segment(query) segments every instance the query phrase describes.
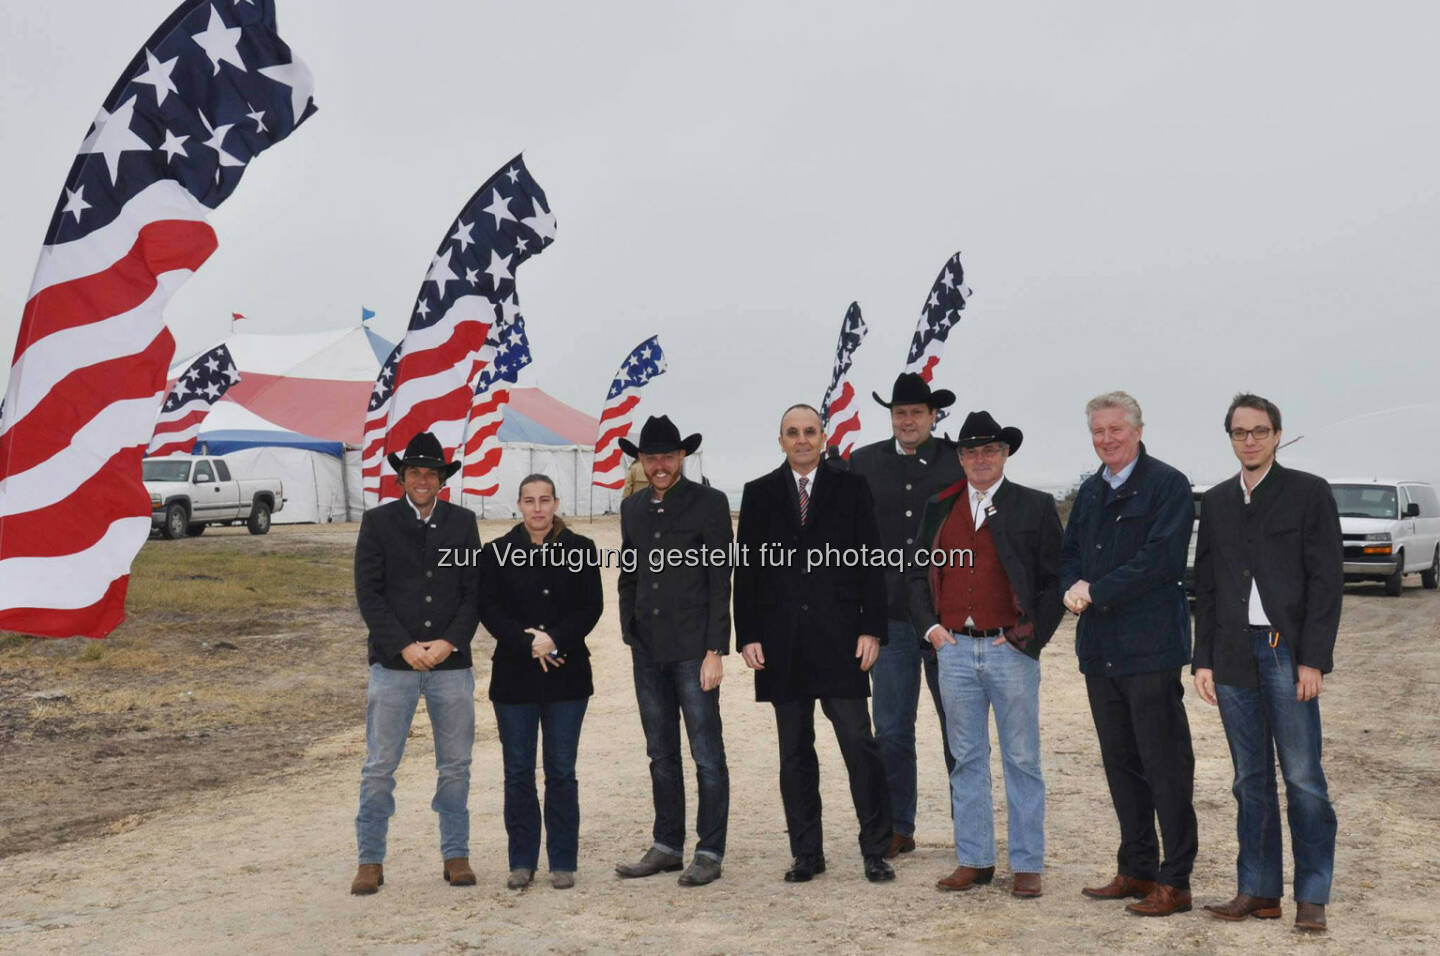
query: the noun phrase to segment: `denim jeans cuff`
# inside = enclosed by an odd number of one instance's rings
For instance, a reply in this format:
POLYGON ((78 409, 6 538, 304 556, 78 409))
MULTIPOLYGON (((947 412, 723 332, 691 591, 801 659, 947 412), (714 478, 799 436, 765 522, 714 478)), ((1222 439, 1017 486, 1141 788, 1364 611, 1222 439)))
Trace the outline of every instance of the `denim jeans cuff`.
POLYGON ((708 850, 697 849, 695 853, 697 857, 703 856, 712 859, 718 863, 723 861, 722 855, 708 850))
POLYGON ((676 849, 654 841, 652 848, 672 856, 683 857, 683 849, 676 849))

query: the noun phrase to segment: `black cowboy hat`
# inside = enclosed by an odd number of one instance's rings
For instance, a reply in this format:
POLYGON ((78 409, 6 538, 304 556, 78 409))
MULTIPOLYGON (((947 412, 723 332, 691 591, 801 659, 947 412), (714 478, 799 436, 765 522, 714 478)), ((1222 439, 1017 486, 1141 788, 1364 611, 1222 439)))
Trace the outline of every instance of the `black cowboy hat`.
POLYGON ((421 467, 437 469, 441 474, 442 482, 447 480, 462 466, 460 461, 446 462, 444 455, 444 450, 438 438, 429 432, 421 432, 412 438, 406 448, 403 457, 392 453, 387 456, 388 462, 398 475, 407 467, 421 467))
POLYGON ((924 404, 933 409, 943 409, 953 404, 955 400, 954 392, 944 389, 932 390, 928 382, 919 374, 906 372, 898 376, 892 388, 891 400, 887 402, 877 393, 872 391, 872 397, 883 407, 890 408, 895 405, 924 404))
POLYGON ((623 452, 635 459, 641 454, 661 454, 681 448, 689 456, 698 449, 702 440, 701 434, 695 433, 682 440, 678 429, 666 415, 650 417, 643 426, 638 446, 621 437, 618 442, 623 452))
POLYGON ((976 447, 996 442, 1003 442, 1008 446, 1011 456, 1017 452, 1023 440, 1023 434, 1020 429, 1010 426, 1002 428, 987 410, 969 413, 963 423, 955 443, 960 447, 976 447))

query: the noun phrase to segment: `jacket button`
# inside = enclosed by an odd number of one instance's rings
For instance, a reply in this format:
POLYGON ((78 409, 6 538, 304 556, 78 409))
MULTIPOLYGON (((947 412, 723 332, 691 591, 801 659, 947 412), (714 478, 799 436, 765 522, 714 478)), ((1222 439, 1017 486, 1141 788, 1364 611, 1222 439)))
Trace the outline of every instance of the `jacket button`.
POLYGON ((1098 550, 1102 549, 1102 544, 1098 543, 1096 545, 1096 549, 1098 550))
POLYGON ((905 486, 905 490, 912 490, 912 484, 908 483, 905 486))
POLYGON ((660 531, 656 531, 653 535, 654 539, 658 539, 662 536, 660 531))
POLYGON ((907 544, 913 544, 913 538, 907 538, 906 541, 907 544))
POLYGON ((907 509, 905 512, 905 516, 907 517, 911 517, 912 515, 912 511, 907 509))
POLYGON ((432 596, 428 595, 426 595, 424 599, 426 603, 431 603, 433 600, 432 596))
POLYGON ((433 571, 429 570, 426 570, 425 575, 428 579, 433 577, 433 571))
POLYGON ((548 588, 544 588, 546 589, 542 589, 542 595, 548 595, 550 592, 548 588))
POLYGON ((424 622, 424 627, 428 628, 432 627, 432 622, 428 620, 424 622))
POLYGON ((807 612, 808 612, 808 604, 802 604, 801 606, 801 610, 807 612))
POLYGON ((656 582, 652 582, 652 590, 658 590, 659 586, 658 581, 656 582))

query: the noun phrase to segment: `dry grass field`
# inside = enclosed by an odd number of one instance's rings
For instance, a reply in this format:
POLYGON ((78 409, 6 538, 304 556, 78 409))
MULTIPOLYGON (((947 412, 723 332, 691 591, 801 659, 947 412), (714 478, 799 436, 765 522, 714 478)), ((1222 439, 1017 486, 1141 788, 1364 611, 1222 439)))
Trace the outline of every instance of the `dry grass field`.
MULTIPOLYGON (((788 861, 778 791, 774 722, 768 705, 754 704, 751 678, 736 655, 728 659, 722 698, 732 782, 730 845, 721 882, 689 891, 666 879, 620 882, 610 868, 647 845, 650 810, 644 745, 612 602, 592 637, 597 692, 587 715, 579 762, 582 820, 579 884, 561 894, 542 881, 520 894, 506 890, 499 748, 487 700, 489 637, 477 634, 477 740, 472 789, 472 857, 481 885, 450 889, 439 878, 428 723, 419 715, 399 778, 384 890, 373 898, 351 898, 354 807, 363 752, 364 638, 351 591, 352 526, 280 527, 263 539, 221 529, 192 540, 148 543, 134 566, 129 620, 105 642, 0 640, 0 951, 129 953, 202 952, 597 952, 649 950, 702 953, 852 951, 1217 951, 1425 953, 1440 949, 1432 902, 1440 883, 1440 744, 1440 594, 1411 586, 1393 600, 1374 587, 1349 587, 1337 656, 1323 699, 1327 770, 1341 825, 1330 936, 1316 940, 1291 933, 1292 903, 1281 922, 1222 924, 1198 912, 1149 921, 1080 898, 1079 887, 1111 874, 1116 834, 1068 622, 1042 657, 1042 741, 1048 790, 1046 895, 1036 902, 1012 899, 1003 854, 995 885, 958 896, 932 890, 953 866, 943 768, 928 700, 921 704, 919 850, 898 860, 895 883, 873 886, 862 878, 842 763, 822 719, 818 731, 830 872, 803 887, 780 882, 788 861)), ((1187 693, 1197 757, 1196 802, 1202 846, 1194 878, 1197 905, 1231 896, 1235 847, 1229 761, 1217 714, 1187 693)), ((603 547, 619 545, 614 518, 576 524, 603 547)), ((1003 845, 1003 803, 997 753, 995 775, 1003 845)), ((486 522, 486 540, 508 526, 486 522)))

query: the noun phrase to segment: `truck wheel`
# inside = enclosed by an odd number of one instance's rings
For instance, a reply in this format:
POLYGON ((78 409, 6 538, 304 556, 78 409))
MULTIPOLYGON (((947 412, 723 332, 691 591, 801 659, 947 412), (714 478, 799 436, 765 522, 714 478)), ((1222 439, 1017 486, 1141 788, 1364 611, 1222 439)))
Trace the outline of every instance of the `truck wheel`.
POLYGON ((1437 545, 1435 553, 1432 559, 1432 564, 1429 569, 1421 572, 1422 587, 1426 589, 1435 590, 1440 583, 1440 545, 1437 545))
POLYGON ((194 523, 188 525, 186 532, 187 536, 194 537, 200 536, 204 533, 206 526, 204 523, 194 523))
POLYGON ((1399 596, 1402 591, 1405 560, 1403 550, 1396 554, 1396 568, 1393 574, 1384 579, 1385 593, 1389 596, 1399 596))
POLYGON ((188 515, 186 507, 182 503, 176 502, 167 506, 163 523, 161 529, 162 536, 167 539, 174 540, 185 536, 188 526, 188 515))
POLYGON ((248 531, 253 535, 262 535, 267 533, 270 528, 271 520, 270 506, 262 502, 256 502, 252 508, 252 512, 247 522, 248 531))

